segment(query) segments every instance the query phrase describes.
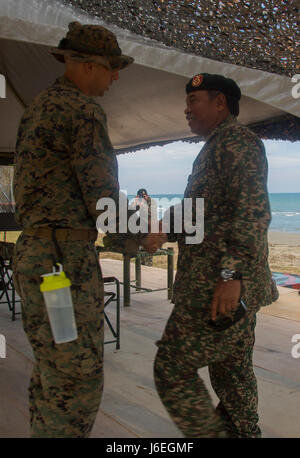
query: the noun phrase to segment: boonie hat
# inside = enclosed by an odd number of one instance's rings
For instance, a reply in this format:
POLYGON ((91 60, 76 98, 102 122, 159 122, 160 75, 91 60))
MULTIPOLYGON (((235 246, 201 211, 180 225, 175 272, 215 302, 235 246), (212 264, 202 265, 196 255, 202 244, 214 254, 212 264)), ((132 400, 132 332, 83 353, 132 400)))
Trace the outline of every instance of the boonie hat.
POLYGON ((121 70, 133 63, 134 59, 129 56, 123 55, 118 43, 115 35, 107 29, 98 25, 83 25, 78 22, 71 22, 69 25, 69 30, 65 38, 62 39, 57 47, 51 48, 50 51, 57 60, 64 63, 66 56, 79 62, 95 62, 103 65, 110 70, 121 70))
POLYGON ((205 91, 213 90, 222 92, 225 95, 231 96, 239 101, 241 97, 241 91, 238 85, 233 79, 224 77, 223 75, 215 74, 203 73, 196 75, 190 79, 186 86, 186 93, 188 94, 191 92, 199 90, 207 90, 205 91))

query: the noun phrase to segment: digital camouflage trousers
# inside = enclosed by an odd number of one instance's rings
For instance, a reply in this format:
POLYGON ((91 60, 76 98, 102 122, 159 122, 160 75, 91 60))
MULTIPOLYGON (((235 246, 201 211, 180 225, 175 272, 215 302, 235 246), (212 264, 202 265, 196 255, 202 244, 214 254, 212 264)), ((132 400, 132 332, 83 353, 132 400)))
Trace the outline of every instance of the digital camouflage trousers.
POLYGON ((202 437, 260 437, 261 433, 258 424, 257 406, 258 402, 256 378, 253 369, 252 356, 255 337, 256 313, 250 311, 236 324, 224 331, 213 330, 209 325, 210 313, 208 309, 204 310, 191 306, 176 304, 168 321, 161 340, 157 342, 158 350, 154 366, 154 374, 156 387, 162 402, 172 419, 185 437, 193 438, 202 437), (220 401, 215 409, 211 398, 197 370, 208 365, 211 384, 220 401))
POLYGON ((42 294, 40 292, 41 274, 52 272, 54 261, 54 246, 51 240, 21 234, 16 244, 13 264, 14 280, 17 291, 21 298, 23 326, 34 353, 35 361, 29 388, 29 397, 31 437, 51 437, 63 438, 88 437, 94 423, 100 403, 103 387, 103 282, 100 268, 93 241, 58 242, 63 255, 63 269, 72 284, 71 289, 78 334, 78 339, 71 342, 59 344, 54 343, 42 294))

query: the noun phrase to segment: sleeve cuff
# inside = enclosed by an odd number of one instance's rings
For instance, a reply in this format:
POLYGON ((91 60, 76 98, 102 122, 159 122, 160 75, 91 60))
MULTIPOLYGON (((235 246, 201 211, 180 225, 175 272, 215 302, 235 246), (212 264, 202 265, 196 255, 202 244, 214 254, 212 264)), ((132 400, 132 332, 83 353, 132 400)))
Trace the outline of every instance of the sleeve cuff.
POLYGON ((244 267, 244 263, 240 258, 234 257, 227 255, 225 255, 221 258, 220 263, 220 269, 228 269, 242 273, 243 273, 244 267))

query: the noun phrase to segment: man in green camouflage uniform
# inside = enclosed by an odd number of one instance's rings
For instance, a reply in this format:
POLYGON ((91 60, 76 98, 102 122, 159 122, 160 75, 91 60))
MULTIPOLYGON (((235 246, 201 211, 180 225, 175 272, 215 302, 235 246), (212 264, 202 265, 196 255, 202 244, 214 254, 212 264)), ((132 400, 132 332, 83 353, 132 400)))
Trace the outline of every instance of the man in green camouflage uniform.
POLYGON ((267 162, 263 144, 254 133, 237 122, 239 108, 240 90, 234 81, 219 75, 204 74, 193 77, 186 86, 187 106, 185 113, 192 131, 205 138, 206 142, 194 162, 185 192, 184 197, 189 198, 204 198, 204 238, 201 244, 185 244, 185 234, 170 234, 169 241, 178 241, 179 253, 173 300, 175 305, 158 346, 155 364, 155 382, 160 397, 173 420, 186 437, 260 437, 257 410, 257 386, 252 359, 256 313, 260 307, 271 303, 270 272, 268 264, 267 232, 270 220, 270 212, 267 189, 267 162), (206 387, 197 373, 198 369, 208 365, 211 384, 219 399, 218 407, 214 408, 206 387), (233 319, 240 297, 247 304, 247 314, 226 329, 218 329, 216 325, 222 325, 226 316, 233 319))
POLYGON ((122 55, 115 36, 103 27, 71 23, 67 35, 52 52, 57 59, 66 63, 66 72, 51 87, 39 94, 25 111, 19 126, 15 159, 14 194, 16 205, 16 219, 24 229, 16 244, 14 260, 14 277, 17 289, 22 299, 22 312, 24 328, 34 352, 35 362, 29 389, 31 437, 89 437, 100 403, 103 385, 103 280, 94 244, 97 237, 96 220, 100 212, 96 210, 97 201, 103 197, 111 197, 117 204, 119 196, 118 172, 117 161, 107 131, 106 114, 91 96, 101 96, 119 76, 119 71, 133 62, 133 58, 122 55), (61 261, 64 269, 72 284, 71 288, 78 334, 78 340, 61 344, 54 343, 44 302, 40 291, 41 275, 51 272, 55 261, 61 261))

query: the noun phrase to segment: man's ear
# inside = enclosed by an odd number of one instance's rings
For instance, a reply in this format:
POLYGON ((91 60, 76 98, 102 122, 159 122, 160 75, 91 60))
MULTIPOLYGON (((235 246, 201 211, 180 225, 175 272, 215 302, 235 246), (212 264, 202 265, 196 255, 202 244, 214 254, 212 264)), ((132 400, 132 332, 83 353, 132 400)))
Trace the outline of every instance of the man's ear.
POLYGON ((219 93, 216 97, 216 104, 218 111, 221 111, 227 108, 227 102, 226 97, 223 93, 219 93))

